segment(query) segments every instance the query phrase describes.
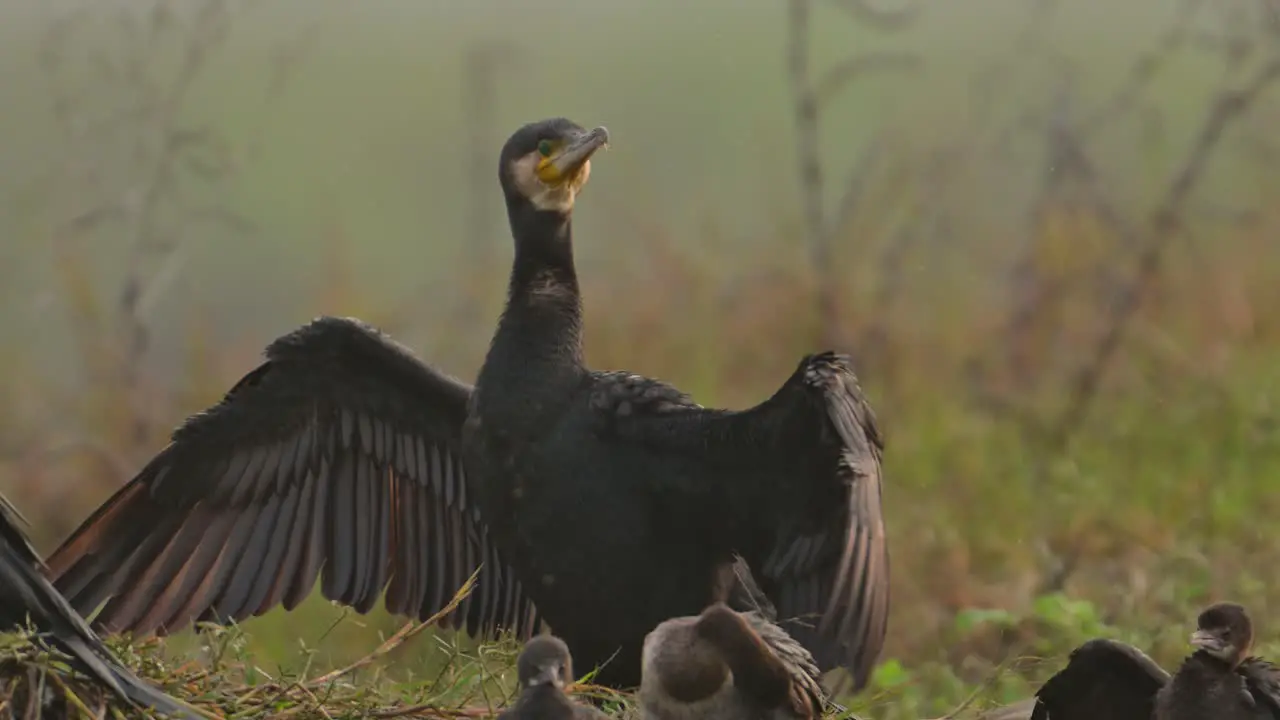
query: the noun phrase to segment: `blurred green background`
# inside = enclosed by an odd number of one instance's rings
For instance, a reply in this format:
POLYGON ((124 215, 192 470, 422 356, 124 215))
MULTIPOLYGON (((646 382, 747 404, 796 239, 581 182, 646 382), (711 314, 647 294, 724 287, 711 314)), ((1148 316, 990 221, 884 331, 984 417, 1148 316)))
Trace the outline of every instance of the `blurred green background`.
MULTIPOLYGON (((1280 557, 1280 537, 1267 522, 1280 508, 1279 357, 1280 179, 1274 143, 1280 103, 1264 89, 1196 155, 1222 97, 1280 58, 1277 18, 1264 0, 925 1, 899 31, 868 20, 857 2, 815 2, 807 49, 816 75, 858 54, 909 56, 914 67, 866 73, 822 102, 817 145, 833 256, 823 275, 810 265, 788 58, 788 1, 562 0, 257 0, 38 2, 0 2, 0 332, 0 487, 22 507, 46 552, 159 448, 180 418, 218 399, 271 339, 322 312, 373 320, 453 375, 474 378, 500 307, 511 248, 495 177, 498 147, 520 123, 555 115, 609 127, 614 144, 598 159, 577 213, 577 252, 586 292, 589 361, 664 377, 709 404, 748 405, 772 393, 802 355, 830 341, 853 353, 888 438, 886 503, 894 565, 893 615, 872 717, 944 713, 1003 661, 1021 654, 1060 656, 1089 634, 1128 632, 1165 663, 1178 658, 1196 606, 1232 596, 1264 618, 1280 599, 1269 572, 1280 557), (825 277, 839 309, 835 325, 821 328, 814 298, 825 277), (861 203, 834 222, 855 167, 861 203), (1171 195, 1181 176, 1192 192, 1171 195)), ((400 621, 378 612, 357 621, 314 597, 301 609, 246 624, 258 664, 298 663, 300 640, 319 648, 324 666, 361 656, 400 621)), ((418 638, 396 668, 407 672, 432 659, 436 642, 418 638)), ((1017 698, 1052 665, 1020 671, 996 695, 1017 698)))

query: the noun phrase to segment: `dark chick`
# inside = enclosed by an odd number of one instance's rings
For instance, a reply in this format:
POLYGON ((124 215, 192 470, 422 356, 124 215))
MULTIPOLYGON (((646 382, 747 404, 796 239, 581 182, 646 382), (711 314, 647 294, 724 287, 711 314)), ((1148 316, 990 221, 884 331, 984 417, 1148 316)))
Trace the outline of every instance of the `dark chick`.
POLYGON ((808 652, 776 625, 754 612, 739 613, 718 602, 696 617, 673 618, 658 625, 646 638, 640 699, 644 720, 812 720, 820 717, 825 700, 817 668, 808 652))
POLYGON ((520 692, 516 702, 498 716, 499 720, 607 720, 609 716, 595 708, 576 704, 565 694, 564 689, 573 679, 572 659, 567 645, 556 636, 544 635, 530 639, 518 657, 517 670, 520 692))
POLYGON ((1254 636, 1252 622, 1244 608, 1236 603, 1218 603, 1204 610, 1199 616, 1196 629, 1189 641, 1197 649, 1184 662, 1169 684, 1159 692, 1156 702, 1157 719, 1163 720, 1280 720, 1280 675, 1275 667, 1263 660, 1249 656, 1254 636))
POLYGON ((1090 640, 1072 653, 1066 667, 1047 681, 1038 691, 1031 720, 1249 720, 1280 720, 1280 677, 1274 667, 1261 659, 1247 657, 1254 636, 1251 621, 1242 606, 1232 603, 1220 603, 1203 610, 1198 619, 1198 627, 1190 639, 1196 651, 1182 663, 1172 677, 1138 649, 1113 640, 1090 640))
POLYGON ((639 684, 643 637, 664 619, 698 614, 711 602, 713 570, 739 552, 750 567, 784 627, 811 652, 821 669, 846 666, 861 687, 882 647, 888 619, 889 561, 881 503, 882 434, 847 357, 829 352, 805 356, 771 396, 747 410, 706 409, 670 384, 630 373, 594 370, 584 365, 583 307, 574 257, 573 209, 591 174, 591 160, 610 134, 559 118, 526 125, 509 138, 499 155, 498 174, 514 243, 507 302, 474 385, 454 380, 359 320, 323 317, 270 343, 263 363, 244 376, 218 404, 185 420, 155 457, 69 537, 48 559, 57 586, 82 614, 104 605, 94 623, 107 631, 170 632, 201 621, 240 621, 279 606, 294 608, 319 580, 324 597, 366 613, 382 595, 389 612, 425 619, 445 608, 460 585, 479 567, 476 590, 441 624, 488 635, 505 629, 527 639, 544 619, 586 669, 605 663, 596 681, 620 688, 639 684))
POLYGON ((138 678, 118 660, 42 574, 42 563, 20 526, 21 516, 4 496, 0 494, 0 631, 10 631, 25 627, 29 621, 48 643, 70 656, 78 667, 127 703, 149 708, 175 717, 195 719, 201 717, 189 708, 138 678))

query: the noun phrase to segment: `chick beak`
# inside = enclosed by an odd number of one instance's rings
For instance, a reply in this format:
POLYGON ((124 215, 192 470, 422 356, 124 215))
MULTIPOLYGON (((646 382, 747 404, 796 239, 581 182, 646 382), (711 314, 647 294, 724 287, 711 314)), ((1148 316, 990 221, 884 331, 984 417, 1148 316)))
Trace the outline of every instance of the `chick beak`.
POLYGON ((556 687, 562 687, 563 683, 561 677, 561 666, 557 663, 549 663, 539 667, 538 671, 528 682, 528 687, 536 687, 542 685, 552 685, 556 687))
POLYGON ((1190 644, 1195 647, 1216 655, 1223 653, 1226 648, 1226 644, 1218 635, 1211 631, 1202 629, 1193 632, 1190 638, 1190 644))
POLYGON ((600 126, 582 134, 566 145, 556 157, 551 160, 549 164, 557 178, 563 181, 574 178, 596 151, 608 145, 609 139, 609 132, 604 126, 600 126))

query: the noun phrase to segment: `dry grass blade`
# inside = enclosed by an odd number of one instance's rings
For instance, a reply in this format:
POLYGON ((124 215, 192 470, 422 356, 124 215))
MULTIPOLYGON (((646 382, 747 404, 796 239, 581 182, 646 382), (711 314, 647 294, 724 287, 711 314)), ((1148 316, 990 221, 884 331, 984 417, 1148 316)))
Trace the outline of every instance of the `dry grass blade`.
POLYGON ((1002 663, 994 669, 984 682, 979 685, 960 703, 948 713, 931 720, 956 720, 961 714, 975 703, 980 698, 994 689, 1003 675, 1013 669, 1021 663, 1022 658, 1011 658, 1002 663))
POLYGON ((432 626, 455 610, 459 605, 472 591, 480 570, 478 567, 445 607, 423 622, 408 622, 402 628, 363 658, 345 667, 322 676, 308 683, 307 687, 314 688, 330 684, 336 680, 376 661, 428 627, 432 626))
MULTIPOLYGON (((224 660, 221 655, 208 665, 191 662, 170 663, 157 656, 163 645, 154 638, 122 648, 120 639, 110 638, 123 662, 143 678, 210 718, 319 718, 327 720, 344 717, 406 718, 485 717, 493 713, 488 707, 449 707, 448 696, 423 697, 421 688, 397 685, 378 673, 359 683, 337 682, 363 668, 374 666, 397 648, 457 610, 474 589, 478 576, 478 569, 463 584, 445 607, 423 622, 409 622, 360 659, 311 679, 304 668, 298 677, 282 678, 269 676, 250 659, 224 660)), ((22 720, 41 717, 128 718, 159 717, 149 711, 125 706, 119 699, 71 670, 65 658, 47 650, 29 634, 0 635, 0 717, 22 720)), ((241 638, 242 632, 236 627, 213 627, 214 642, 241 638)), ((470 678, 465 668, 457 674, 470 678)))

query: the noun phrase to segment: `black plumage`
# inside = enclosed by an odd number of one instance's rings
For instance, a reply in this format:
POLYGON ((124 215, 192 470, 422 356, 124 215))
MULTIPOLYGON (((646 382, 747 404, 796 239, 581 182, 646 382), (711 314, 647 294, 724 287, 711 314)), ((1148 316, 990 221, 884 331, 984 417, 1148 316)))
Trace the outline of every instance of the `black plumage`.
POLYGON ((1092 640, 1073 652, 1066 667, 1047 681, 1038 692, 1031 720, 1250 720, 1280 720, 1280 672, 1266 660, 1247 656, 1253 640, 1252 624, 1243 607, 1234 603, 1218 603, 1202 611, 1190 642, 1198 649, 1186 658, 1172 677, 1143 653, 1126 644, 1108 640, 1092 640))
POLYGON ((1237 603, 1224 602, 1211 605, 1199 615, 1196 630, 1189 640, 1197 649, 1184 662, 1172 679, 1157 695, 1156 716, 1163 720, 1280 720, 1280 670, 1266 661, 1249 655, 1254 637, 1252 621, 1243 607, 1237 603))
POLYGON ((758 612, 736 612, 723 603, 714 603, 699 616, 675 618, 662 622, 647 636, 643 652, 643 676, 639 697, 644 720, 682 720, 689 717, 704 720, 813 720, 821 717, 826 698, 820 684, 820 675, 810 653, 758 612))
POLYGON ((425 617, 436 612, 477 565, 483 563, 476 591, 446 622, 474 633, 508 627, 527 637, 541 616, 587 668, 612 659, 597 680, 616 686, 639 684, 642 640, 662 619, 699 613, 711 600, 714 570, 737 552, 749 563, 782 623, 825 669, 844 663, 861 686, 882 646, 888 615, 888 559, 881 510, 881 434, 846 357, 829 353, 807 356, 772 398, 744 411, 705 409, 668 384, 626 373, 590 371, 582 362, 582 306, 573 258, 571 220, 574 201, 590 173, 590 157, 608 137, 558 118, 523 127, 508 140, 501 153, 499 174, 515 244, 508 301, 474 388, 448 378, 359 321, 323 317, 271 343, 264 363, 244 377, 219 404, 189 419, 156 458, 77 529, 49 559, 59 587, 82 613, 108 601, 95 621, 108 630, 167 631, 197 619, 239 619, 299 602, 321 573, 324 597, 368 611, 385 585, 390 612, 425 617))
POLYGON ((20 525, 21 516, 4 495, 0 495, 0 630, 14 630, 25 627, 29 621, 41 638, 71 657, 75 665, 127 703, 148 708, 174 717, 194 719, 200 716, 176 700, 141 680, 118 660, 42 574, 42 563, 20 525))
POLYGON ((1154 711, 1156 694, 1168 682, 1169 674, 1150 658, 1135 647, 1109 639, 1094 639, 1083 644, 1070 654, 1066 667, 1047 680, 1037 692, 1030 720, 1152 720, 1154 711))
POLYGON ((565 693, 564 688, 574 680, 571 654, 566 644, 556 636, 543 635, 532 638, 525 646, 517 659, 517 673, 520 691, 515 703, 498 715, 498 720, 608 720, 609 716, 596 708, 575 703, 565 693))

